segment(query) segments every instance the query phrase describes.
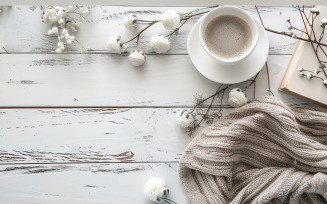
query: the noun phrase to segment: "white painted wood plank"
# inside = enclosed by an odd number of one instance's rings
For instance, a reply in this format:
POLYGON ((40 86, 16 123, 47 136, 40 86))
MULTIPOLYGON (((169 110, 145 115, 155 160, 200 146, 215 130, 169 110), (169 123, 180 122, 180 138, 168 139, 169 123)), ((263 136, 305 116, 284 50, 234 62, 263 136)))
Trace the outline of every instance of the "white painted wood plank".
MULTIPOLYGON (((0 163, 38 163, 61 162, 148 162, 179 161, 182 154, 191 139, 182 127, 177 124, 175 115, 176 111, 183 109, 160 108, 109 109, 0 109, 0 163)), ((226 113, 230 109, 224 109, 226 113)))
POLYGON ((187 202, 185 195, 180 183, 178 175, 178 163, 164 163, 160 164, 68 164, 44 165, 0 165, 0 203, 11 204, 19 204, 28 203, 41 204, 45 203, 50 204, 106 204, 110 203, 117 204, 149 204, 154 202, 147 199, 144 194, 144 185, 151 177, 160 177, 165 180, 167 186, 170 190, 169 198, 180 204, 186 204, 187 202))
MULTIPOLYGON (((147 62, 141 67, 133 67, 125 56, 100 54, 95 55, 83 54, 67 54, 63 55, 51 54, 17 54, 13 55, 7 54, 0 54, 0 107, 20 106, 24 107, 47 106, 69 106, 73 107, 98 106, 192 106, 195 93, 211 96, 219 85, 205 78, 196 69, 187 55, 153 55, 147 57, 147 62)), ((267 60, 272 73, 271 82, 272 91, 279 96, 278 87, 287 66, 290 56, 272 55, 267 60)), ((264 68, 258 76, 256 97, 261 97, 267 95, 267 82, 266 71, 264 68)), ((286 94, 281 94, 281 99, 288 104, 307 105, 308 102, 286 94)), ((249 82, 233 85, 231 88, 248 86, 249 82)), ((250 100, 254 97, 252 88, 246 91, 250 100)), ((223 104, 228 105, 228 95, 224 96, 223 104)))
MULTIPOLYGON (((46 34, 50 26, 42 23, 40 17, 40 10, 30 11, 27 6, 23 6, 23 10, 18 10, 13 7, 8 9, 5 8, 0 15, 0 38, 1 52, 5 53, 1 46, 4 46, 10 52, 53 52, 56 48, 56 37, 51 37, 46 34)), ((81 26, 78 32, 74 34, 79 41, 86 45, 91 45, 94 50, 104 52, 110 52, 107 47, 107 38, 113 34, 119 34, 126 40, 130 39, 145 26, 141 25, 134 31, 130 31, 125 28, 123 24, 123 18, 129 13, 134 13, 138 15, 140 19, 145 19, 149 20, 160 19, 161 14, 168 9, 173 9, 180 13, 188 12, 196 9, 196 7, 107 7, 108 13, 103 13, 101 9, 92 10, 89 18, 94 19, 95 23, 80 22, 81 26)), ((302 28, 303 24, 297 11, 290 6, 282 7, 259 7, 264 24, 268 27, 280 31, 287 31, 287 24, 286 19, 290 17, 293 25, 302 28)), ((291 38, 271 33, 269 33, 270 49, 270 54, 292 54, 297 41, 291 38)), ((168 53, 187 54, 186 45, 187 37, 190 30, 199 17, 194 17, 187 22, 181 29, 178 36, 171 39, 171 49, 168 53)), ((141 35, 140 42, 140 47, 148 53, 152 51, 148 44, 151 36, 158 33, 166 35, 170 32, 166 30, 159 23, 141 35)), ((249 12, 256 18, 258 17, 254 6, 238 6, 249 12)), ((74 45, 66 46, 68 52, 75 52, 81 47, 77 42, 74 45)), ((132 47, 136 47, 136 43, 129 45, 132 47)), ((306 8, 307 12, 310 9, 306 8)))

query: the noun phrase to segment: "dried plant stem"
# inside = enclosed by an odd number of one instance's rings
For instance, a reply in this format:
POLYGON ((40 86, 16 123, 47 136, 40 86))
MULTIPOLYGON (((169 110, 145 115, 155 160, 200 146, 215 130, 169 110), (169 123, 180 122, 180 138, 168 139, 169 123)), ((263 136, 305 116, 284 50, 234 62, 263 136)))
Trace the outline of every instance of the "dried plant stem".
MULTIPOLYGON (((159 22, 161 21, 159 20, 151 21, 141 20, 139 21, 148 22, 152 22, 142 30, 135 36, 131 39, 123 43, 124 44, 128 43, 138 38, 139 38, 140 35, 146 30, 150 27, 159 22)), ((187 20, 191 18, 192 17, 203 14, 210 12, 208 11, 204 11, 206 12, 196 13, 191 15, 180 19, 180 21, 184 21, 181 25, 172 32, 166 36, 170 36, 172 35, 179 30, 179 28, 185 24, 187 20)), ((213 6, 207 8, 214 8, 219 6, 217 5, 218 6, 213 6)))

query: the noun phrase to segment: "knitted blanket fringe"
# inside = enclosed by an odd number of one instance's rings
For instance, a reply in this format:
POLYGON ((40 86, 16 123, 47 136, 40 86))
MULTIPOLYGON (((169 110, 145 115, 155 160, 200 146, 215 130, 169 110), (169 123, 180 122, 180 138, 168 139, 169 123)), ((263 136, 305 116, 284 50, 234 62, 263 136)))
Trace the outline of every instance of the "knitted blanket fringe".
POLYGON ((273 204, 282 204, 286 203, 295 204, 317 204, 326 203, 327 193, 327 110, 321 107, 299 108, 289 108, 276 97, 264 97, 255 100, 240 108, 234 109, 224 116, 193 139, 186 149, 180 161, 179 168, 179 176, 186 195, 191 204, 241 204, 245 203, 258 204, 266 203, 273 204))

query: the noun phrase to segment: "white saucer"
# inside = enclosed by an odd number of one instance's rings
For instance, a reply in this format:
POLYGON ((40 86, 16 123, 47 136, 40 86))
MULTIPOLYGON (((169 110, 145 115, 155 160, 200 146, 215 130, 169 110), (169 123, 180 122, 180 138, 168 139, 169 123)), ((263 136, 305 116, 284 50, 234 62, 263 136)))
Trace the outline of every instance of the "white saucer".
POLYGON ((197 21, 191 30, 188 37, 187 44, 187 50, 192 62, 197 69, 202 75, 211 80, 215 82, 226 84, 232 84, 239 83, 243 81, 247 80, 254 76, 261 70, 265 63, 267 59, 269 50, 269 44, 268 37, 266 32, 258 20, 254 18, 258 28, 258 33, 259 37, 258 42, 256 47, 250 55, 239 63, 235 65, 224 65, 220 64, 215 60, 208 55, 204 49, 203 49, 199 39, 199 27, 203 17, 197 21))

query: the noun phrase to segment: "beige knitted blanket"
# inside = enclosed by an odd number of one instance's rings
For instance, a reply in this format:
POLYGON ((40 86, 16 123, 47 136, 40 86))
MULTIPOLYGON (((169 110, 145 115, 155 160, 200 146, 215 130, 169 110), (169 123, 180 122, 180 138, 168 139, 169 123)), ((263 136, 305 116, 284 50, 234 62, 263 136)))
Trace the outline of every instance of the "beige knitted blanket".
POLYGON ((315 204, 326 203, 327 193, 327 109, 319 107, 290 109, 277 98, 273 97, 265 97, 253 101, 242 107, 231 111, 201 133, 189 144, 182 157, 179 168, 180 179, 187 197, 191 204, 203 204, 252 203, 257 204, 266 203, 315 204))

